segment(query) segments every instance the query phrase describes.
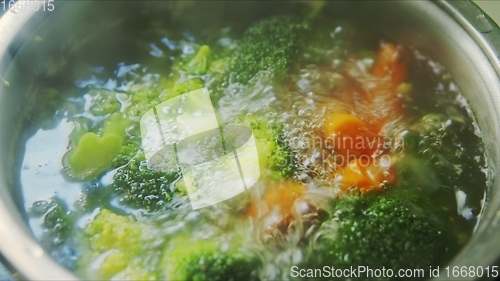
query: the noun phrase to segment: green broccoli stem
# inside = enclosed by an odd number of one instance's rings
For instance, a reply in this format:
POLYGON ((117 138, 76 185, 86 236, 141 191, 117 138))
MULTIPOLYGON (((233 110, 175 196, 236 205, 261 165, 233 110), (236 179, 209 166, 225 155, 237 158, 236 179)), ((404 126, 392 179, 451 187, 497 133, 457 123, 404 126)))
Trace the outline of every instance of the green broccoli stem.
POLYGON ((201 75, 206 73, 209 68, 210 64, 210 58, 211 52, 210 48, 206 45, 202 45, 199 49, 196 55, 188 62, 183 66, 183 70, 185 70, 188 74, 195 75, 201 75))

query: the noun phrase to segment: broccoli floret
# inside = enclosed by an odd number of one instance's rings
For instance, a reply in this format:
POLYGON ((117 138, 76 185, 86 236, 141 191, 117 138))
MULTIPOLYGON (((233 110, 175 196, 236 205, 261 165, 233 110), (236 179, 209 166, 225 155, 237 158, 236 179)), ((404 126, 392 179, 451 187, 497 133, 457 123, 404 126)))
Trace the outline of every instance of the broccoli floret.
MULTIPOLYGON (((87 120, 76 120, 75 129, 71 135, 71 150, 64 156, 64 162, 68 177, 75 180, 93 180, 112 168, 124 165, 135 155, 139 154, 140 147, 135 140, 131 140, 133 134, 138 135, 138 122, 143 115, 161 102, 185 93, 204 87, 204 81, 199 78, 194 78, 178 81, 180 74, 180 66, 184 66, 186 71, 191 74, 201 74, 207 71, 209 65, 208 58, 210 51, 209 46, 202 46, 197 54, 187 62, 179 61, 172 69, 171 79, 160 78, 157 87, 144 88, 124 94, 129 96, 129 105, 120 112, 122 105, 118 99, 117 93, 101 89, 94 90, 90 93, 93 98, 89 110, 95 115, 110 115, 97 127, 91 128, 91 122, 87 120), (134 128, 135 132, 127 131, 134 128)), ((151 189, 140 194, 154 199, 154 196, 165 193, 160 190, 151 194, 147 194, 151 189)), ((136 183, 140 180, 138 173, 130 183, 136 183)), ((136 194, 135 187, 130 187, 133 189, 132 196, 136 194)), ((144 177, 149 178, 150 174, 144 177)), ((151 204, 147 204, 149 209, 151 204)))
POLYGON ((248 125, 251 129, 255 139, 258 152, 259 162, 261 169, 261 173, 265 176, 276 176, 279 178, 288 178, 292 176, 295 170, 294 159, 291 153, 283 139, 282 134, 283 127, 281 124, 271 123, 264 119, 258 119, 255 117, 248 116, 239 121, 243 124, 248 125))
POLYGON ((260 21, 249 28, 244 35, 234 53, 229 71, 231 81, 246 83, 259 71, 264 70, 270 71, 279 80, 284 80, 289 74, 292 67, 296 64, 301 52, 301 50, 306 43, 306 36, 311 27, 309 23, 301 19, 290 16, 277 16, 272 18, 260 21))
POLYGON ((170 81, 170 79, 163 79, 156 88, 145 88, 131 93, 131 104, 125 111, 126 115, 131 119, 138 120, 148 111, 160 103, 188 92, 204 87, 204 81, 200 78, 194 78, 181 81, 170 81))
POLYGON ((187 80, 181 83, 177 82, 176 83, 175 82, 170 94, 169 92, 167 95, 167 99, 175 97, 180 95, 186 93, 199 89, 204 87, 204 83, 202 79, 198 78, 194 78, 194 79, 187 80))
POLYGON ((46 212, 43 221, 43 226, 51 231, 53 236, 57 241, 61 242, 69 237, 73 229, 73 225, 72 221, 73 217, 73 214, 69 212, 67 207, 59 198, 54 197, 47 201, 39 201, 34 204, 33 208, 39 208, 42 206, 35 206, 35 204, 42 204, 46 212))
POLYGON ((440 206, 443 216, 448 216, 447 229, 452 229, 458 244, 465 244, 465 239, 473 229, 466 227, 457 227, 459 221, 465 219, 474 219, 476 212, 466 215, 459 212, 460 216, 456 215, 457 206, 456 201, 447 199, 455 197, 460 191, 471 195, 477 186, 477 182, 486 182, 486 177, 484 172, 485 162, 484 146, 476 144, 481 142, 473 123, 465 110, 455 105, 447 106, 446 114, 430 113, 417 120, 404 136, 404 158, 410 157, 417 159, 421 163, 420 167, 425 167, 420 172, 426 174, 415 175, 418 171, 411 173, 411 169, 407 169, 412 162, 407 162, 403 158, 395 167, 401 171, 401 180, 398 180, 398 187, 407 185, 420 180, 419 186, 433 192, 431 199, 436 206, 440 206), (412 177, 406 180, 404 176, 412 177))
POLYGON ((82 266, 80 270, 85 270, 84 275, 100 279, 155 280, 162 278, 170 280, 256 280, 255 270, 258 266, 258 261, 252 254, 246 253, 234 245, 227 245, 210 240, 191 241, 182 234, 171 239, 165 248, 163 242, 154 235, 155 230, 150 225, 143 221, 137 221, 134 217, 118 215, 104 208, 85 229, 85 244, 82 248, 81 265, 93 263, 95 267, 82 266))
POLYGON ((91 113, 97 116, 107 115, 112 113, 119 112, 121 108, 121 104, 117 97, 117 94, 118 93, 102 89, 93 89, 89 92, 92 97, 92 103, 89 109, 91 113))
POLYGON ((159 171, 155 171, 148 168, 143 153, 128 161, 126 165, 118 169, 113 178, 113 187, 116 192, 122 196, 121 203, 134 208, 142 208, 152 212, 164 208, 166 202, 170 200, 175 192, 184 193, 173 188, 175 183, 181 176, 177 173, 167 173, 159 171))
POLYGON ((224 74, 226 73, 228 69, 229 61, 230 57, 223 57, 212 61, 209 68, 208 73, 212 75, 215 74, 224 74))
POLYGON ((307 37, 308 41, 303 49, 302 60, 302 65, 308 65, 310 64, 322 66, 326 64, 331 67, 336 71, 341 71, 343 68, 343 64, 347 61, 346 56, 358 53, 357 55, 363 62, 365 64, 373 59, 373 54, 364 49, 360 50, 355 48, 357 47, 350 43, 356 38, 352 38, 353 34, 347 32, 351 30, 349 27, 345 28, 346 22, 340 26, 331 24, 330 20, 318 19, 313 22, 314 25, 308 33, 307 37))
POLYGON ((122 216, 103 209, 85 229, 85 248, 81 250, 83 254, 81 261, 86 264, 99 260, 95 267, 82 266, 82 270, 94 270, 86 274, 99 279, 112 279, 110 278, 133 280, 158 280, 156 268, 161 252, 152 248, 152 238, 148 236, 148 225, 144 223, 136 221, 132 216, 122 216))
POLYGON ((451 107, 448 115, 432 113, 425 115, 418 121, 413 126, 404 137, 404 143, 406 154, 412 153, 429 163, 431 168, 438 176, 440 185, 455 189, 457 182, 462 184, 460 189, 474 186, 479 178, 484 178, 484 174, 480 171, 481 167, 484 163, 484 152, 482 146, 475 145, 481 142, 480 138, 476 134, 472 122, 467 121, 466 113, 458 112, 456 108, 451 107))
POLYGON ((204 240, 192 241, 185 238, 178 238, 172 240, 163 255, 162 266, 164 277, 169 280, 193 280, 197 281, 206 280, 257 280, 254 269, 258 268, 259 262, 248 254, 233 246, 228 249, 221 244, 209 239, 204 240))
POLYGON ((321 253, 310 258, 314 264, 319 265, 333 264, 338 268, 365 266, 372 268, 390 268, 394 270, 412 268, 425 268, 438 265, 443 261, 443 257, 448 255, 449 246, 445 232, 446 228, 444 224, 432 211, 432 206, 426 198, 415 196, 411 198, 405 198, 398 194, 392 196, 389 194, 356 196, 339 199, 332 204, 332 218, 323 224, 319 230, 321 234, 314 253, 321 253))
POLYGON ((431 113, 423 116, 415 125, 413 129, 409 131, 406 139, 411 146, 409 148, 428 159, 434 164, 432 165, 444 167, 449 163, 459 163, 456 161, 461 155, 461 150, 456 148, 461 145, 459 138, 456 132, 460 132, 464 130, 467 125, 464 120, 453 120, 444 115, 431 113))
POLYGON ((61 110, 61 107, 72 93, 68 92, 61 92, 57 89, 50 87, 41 87, 26 101, 25 108, 25 116, 27 120, 39 124, 42 129, 53 128, 55 124, 57 124, 60 118, 57 114, 58 110, 61 110))
POLYGON ((201 75, 206 73, 209 68, 210 64, 210 58, 211 52, 210 48, 206 45, 202 45, 199 49, 196 55, 188 62, 183 66, 183 70, 185 70, 188 74, 195 75, 201 75))
POLYGON ((113 159, 112 164, 113 162, 113 167, 120 167, 125 165, 130 162, 134 158, 139 156, 142 152, 141 147, 141 140, 140 136, 132 136, 128 139, 126 144, 122 145, 120 153, 113 159))
POLYGON ((123 141, 125 140, 127 136, 126 137, 127 129, 131 126, 132 122, 127 118, 123 117, 123 115, 119 113, 113 113, 115 114, 111 114, 108 118, 104 120, 102 128, 102 132, 101 134, 102 136, 113 135, 119 138, 123 141))
POLYGON ((194 78, 181 82, 175 82, 170 89, 159 90, 155 89, 142 89, 131 94, 131 104, 123 113, 113 113, 104 120, 100 133, 88 132, 90 126, 86 120, 76 123, 75 130, 72 134, 71 143, 73 149, 69 151, 65 157, 65 162, 68 176, 73 179, 82 180, 93 180, 110 169, 122 166, 114 176, 114 189, 120 194, 124 195, 122 202, 132 207, 139 208, 144 208, 149 211, 159 210, 170 198, 171 190, 170 185, 178 178, 178 174, 165 174, 149 170, 145 163, 144 156, 140 157, 142 152, 140 139, 138 131, 138 121, 143 114, 162 101, 161 97, 167 99, 204 87, 204 82, 199 78, 194 78))
POLYGON ((89 213, 99 208, 110 208, 113 204, 113 200, 115 195, 112 189, 108 186, 99 181, 85 184, 82 189, 82 192, 79 198, 76 202, 75 205, 79 211, 85 213, 89 213))
POLYGON ((30 217, 41 217, 44 230, 40 242, 49 250, 49 254, 56 260, 60 262, 63 266, 71 270, 75 269, 77 257, 74 250, 75 241, 73 239, 76 233, 75 228, 75 221, 77 217, 77 213, 69 209, 68 205, 60 197, 54 196, 46 200, 35 201, 29 211, 30 217))
POLYGON ((157 88, 145 88, 129 93, 131 97, 130 100, 130 104, 125 111, 127 115, 131 118, 135 118, 139 119, 148 111, 160 103, 160 95, 167 89, 157 88))

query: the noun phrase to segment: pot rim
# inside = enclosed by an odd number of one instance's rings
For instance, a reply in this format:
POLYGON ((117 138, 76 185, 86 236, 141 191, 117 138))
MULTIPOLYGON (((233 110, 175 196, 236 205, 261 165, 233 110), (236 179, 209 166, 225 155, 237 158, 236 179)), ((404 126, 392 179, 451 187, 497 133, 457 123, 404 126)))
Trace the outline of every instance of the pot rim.
MULTIPOLYGON (((30 280, 79 280, 80 278, 59 264, 41 247, 32 234, 26 223, 20 224, 24 219, 13 200, 7 200, 10 196, 6 190, 0 188, 0 238, 0 252, 8 263, 19 272, 23 278, 30 280), (11 210, 18 210, 13 214, 11 210)), ((467 33, 480 48, 500 78, 500 65, 499 61, 500 49, 500 27, 471 1, 441 1, 430 2, 453 18, 467 33), (467 9, 471 10, 466 13, 467 9)), ((30 26, 30 21, 37 12, 28 8, 17 12, 7 11, 0 19, 0 51, 2 66, 7 66, 15 55, 8 56, 9 50, 19 33, 24 29, 30 26)), ((475 235, 474 234, 470 241, 451 262, 452 264, 462 257, 462 253, 468 250, 475 235)), ((499 261, 498 253, 496 259, 491 261, 490 265, 499 261)), ((0 170, 0 177, 5 178, 4 172, 0 170)), ((482 221, 479 225, 487 223, 482 221)), ((22 3, 28 0, 21 0, 22 3)), ((500 211, 497 216, 500 218, 500 211)))

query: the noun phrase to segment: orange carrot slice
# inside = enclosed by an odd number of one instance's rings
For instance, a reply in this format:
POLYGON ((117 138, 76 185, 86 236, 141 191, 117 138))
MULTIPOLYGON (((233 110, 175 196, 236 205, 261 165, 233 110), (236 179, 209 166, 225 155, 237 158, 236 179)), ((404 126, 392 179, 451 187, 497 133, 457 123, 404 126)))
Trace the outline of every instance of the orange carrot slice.
POLYGON ((374 159, 362 157, 350 161, 348 165, 337 170, 334 176, 340 179, 340 185, 341 189, 346 190, 356 188, 363 193, 366 193, 374 191, 379 191, 383 190, 384 185, 393 183, 395 179, 395 170, 391 167, 389 158, 385 157, 374 159))
POLYGON ((395 45, 390 43, 382 43, 376 57, 376 61, 371 73, 374 77, 383 78, 389 76, 391 77, 392 86, 396 87, 406 79, 407 73, 407 61, 403 58, 401 50, 395 45))
POLYGON ((252 202, 249 207, 247 213, 250 216, 255 217, 259 217, 274 211, 282 218, 283 218, 293 213, 293 208, 296 200, 302 197, 305 189, 303 185, 297 182, 285 181, 269 188, 264 195, 262 199, 256 202, 252 202))
POLYGON ((383 139, 375 132, 368 127, 367 123, 355 115, 341 111, 334 111, 327 114, 323 125, 321 128, 327 146, 333 148, 344 157, 348 157, 351 155, 357 157, 363 155, 373 156, 379 148, 380 149, 383 139))

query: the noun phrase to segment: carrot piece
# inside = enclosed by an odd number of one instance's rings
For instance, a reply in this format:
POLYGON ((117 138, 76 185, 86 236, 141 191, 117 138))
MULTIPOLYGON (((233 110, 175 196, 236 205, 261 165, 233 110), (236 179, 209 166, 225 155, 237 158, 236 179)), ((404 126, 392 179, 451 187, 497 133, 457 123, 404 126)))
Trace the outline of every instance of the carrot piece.
POLYGON ((325 121, 323 127, 323 132, 327 137, 333 134, 348 135, 354 135, 365 133, 369 131, 364 121, 358 117, 352 114, 346 112, 338 111, 333 111, 325 116, 325 121))
POLYGON ((251 203, 247 211, 248 216, 257 217, 274 211, 283 218, 293 213, 293 208, 296 200, 302 197, 305 189, 303 185, 299 183, 290 181, 284 181, 268 189, 261 200, 251 203))
POLYGON ((407 73, 407 60, 403 58, 402 54, 399 48, 395 45, 391 43, 382 43, 378 52, 376 58, 375 64, 372 70, 371 74, 376 77, 383 78, 389 76, 391 77, 392 86, 396 87, 400 84, 406 79, 407 73))
POLYGON ((374 84, 366 84, 354 78, 360 85, 362 95, 357 104, 357 111, 367 120, 371 120, 372 128, 379 130, 388 122, 402 115, 404 111, 402 102, 398 95, 398 88, 405 80, 407 76, 408 61, 400 49, 396 45, 389 43, 382 43, 377 53, 374 67, 372 68, 371 75, 376 78, 381 78, 374 84))
POLYGON ((323 125, 321 129, 327 146, 334 148, 339 153, 346 158, 350 155, 358 157, 358 156, 365 155, 371 156, 380 148, 383 140, 377 133, 370 129, 368 125, 360 118, 350 113, 339 111, 334 111, 327 114, 323 125))
POLYGON ((380 158, 375 159, 363 158, 358 158, 350 161, 348 165, 340 168, 336 171, 335 176, 340 178, 340 187, 344 190, 348 190, 355 187, 363 193, 367 193, 373 191, 379 191, 383 190, 383 185, 393 183, 395 179, 395 174, 394 170, 390 165, 390 163, 383 163, 388 161, 385 159, 381 160, 380 158))
POLYGON ((345 111, 338 111, 328 112, 320 129, 327 145, 334 148, 337 154, 344 156, 341 163, 336 162, 340 167, 334 172, 333 176, 341 178, 340 187, 345 190, 356 188, 364 193, 377 190, 382 190, 384 184, 391 184, 395 178, 394 170, 389 164, 385 165, 381 159, 388 156, 383 149, 383 136, 378 134, 386 124, 400 117, 403 113, 403 104, 398 95, 398 87, 405 81, 407 74, 408 62, 401 49, 393 43, 382 43, 377 53, 375 63, 370 76, 360 71, 347 71, 345 76, 353 84, 342 91, 352 99, 346 102, 350 104, 355 115, 345 111))

